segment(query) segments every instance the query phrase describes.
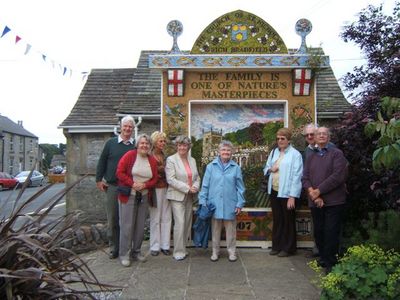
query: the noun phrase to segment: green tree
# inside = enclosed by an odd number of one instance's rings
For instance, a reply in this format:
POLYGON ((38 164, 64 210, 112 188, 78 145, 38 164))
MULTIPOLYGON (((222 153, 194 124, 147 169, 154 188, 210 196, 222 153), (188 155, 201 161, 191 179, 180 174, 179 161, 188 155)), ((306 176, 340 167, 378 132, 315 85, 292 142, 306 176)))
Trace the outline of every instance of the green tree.
POLYGON ((43 168, 46 170, 50 168, 52 159, 54 155, 59 154, 64 154, 66 147, 66 145, 60 143, 59 145, 53 144, 40 144, 41 149, 42 148, 44 155, 43 164, 43 168))
POLYGON ((400 167, 400 98, 396 98, 384 97, 382 100, 381 111, 378 112, 376 121, 370 121, 365 127, 365 132, 367 136, 371 138, 374 134, 379 133, 379 137, 377 141, 377 149, 374 151, 372 161, 374 170, 379 173, 381 172, 382 168, 391 169, 395 169, 400 167))

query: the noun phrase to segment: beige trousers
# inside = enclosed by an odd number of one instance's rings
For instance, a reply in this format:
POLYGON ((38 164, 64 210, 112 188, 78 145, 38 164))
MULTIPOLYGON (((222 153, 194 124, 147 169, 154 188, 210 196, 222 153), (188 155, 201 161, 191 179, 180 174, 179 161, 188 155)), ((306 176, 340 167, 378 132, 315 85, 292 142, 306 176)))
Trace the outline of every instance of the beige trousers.
POLYGON ((219 255, 220 247, 220 241, 221 237, 222 225, 224 225, 226 234, 226 242, 227 250, 229 255, 236 254, 236 220, 225 220, 212 218, 211 222, 212 234, 212 248, 213 254, 219 255))
POLYGON ((187 255, 186 246, 187 242, 190 237, 192 222, 192 210, 193 212, 192 203, 192 195, 186 195, 185 200, 181 201, 170 200, 171 204, 172 212, 174 220, 173 237, 173 245, 174 243, 173 256, 176 257, 183 257, 187 255))
POLYGON ((170 250, 171 228, 172 219, 171 212, 171 208, 170 201, 167 200, 166 195, 167 188, 156 188, 154 197, 155 197, 157 203, 157 207, 149 207, 150 215, 150 250, 155 251, 160 251, 160 249, 166 250, 170 250))

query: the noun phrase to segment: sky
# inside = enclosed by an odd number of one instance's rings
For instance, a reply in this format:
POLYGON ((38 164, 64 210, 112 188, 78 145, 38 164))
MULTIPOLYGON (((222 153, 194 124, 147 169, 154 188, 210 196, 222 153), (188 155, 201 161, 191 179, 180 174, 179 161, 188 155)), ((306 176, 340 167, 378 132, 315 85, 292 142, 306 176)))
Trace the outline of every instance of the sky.
POLYGON ((54 144, 67 143, 62 131, 58 127, 69 114, 77 100, 86 80, 85 72, 98 68, 136 68, 141 50, 170 50, 172 46, 172 39, 165 30, 169 21, 177 19, 183 23, 183 34, 177 39, 180 50, 190 50, 200 33, 214 20, 224 14, 239 9, 252 13, 263 19, 277 31, 288 48, 299 48, 301 39, 294 31, 295 22, 303 17, 309 19, 313 26, 312 32, 307 36, 307 45, 313 47, 322 46, 325 52, 330 58, 332 68, 338 80, 357 65, 363 64, 362 54, 354 44, 343 42, 339 35, 344 25, 357 21, 357 14, 369 4, 377 5, 384 3, 385 11, 390 14, 395 0, 311 0, 295 1, 281 0, 277 1, 263 0, 203 0, 199 1, 187 0, 153 1, 111 0, 0 0, 0 35, 6 26, 11 30, 0 39, 0 114, 7 117, 16 123, 21 120, 25 129, 39 137, 39 143, 49 143, 54 144))

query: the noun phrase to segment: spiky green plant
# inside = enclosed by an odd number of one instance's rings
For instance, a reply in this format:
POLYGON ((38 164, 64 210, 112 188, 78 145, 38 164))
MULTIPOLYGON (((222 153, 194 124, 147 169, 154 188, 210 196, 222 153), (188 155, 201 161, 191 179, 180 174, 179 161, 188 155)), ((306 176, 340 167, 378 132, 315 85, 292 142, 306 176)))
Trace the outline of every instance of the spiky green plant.
POLYGON ((56 206, 66 193, 81 181, 84 177, 56 194, 29 215, 22 213, 27 208, 41 195, 52 186, 50 185, 44 187, 26 201, 22 201, 21 197, 29 181, 30 175, 18 193, 13 210, 8 217, 0 220, 0 299, 84 299, 88 298, 95 299, 93 295, 98 292, 110 292, 117 287, 100 283, 94 274, 83 260, 71 250, 63 247, 66 241, 71 238, 66 231, 77 226, 78 227, 76 213, 69 214, 55 219, 48 219, 49 212, 56 206))

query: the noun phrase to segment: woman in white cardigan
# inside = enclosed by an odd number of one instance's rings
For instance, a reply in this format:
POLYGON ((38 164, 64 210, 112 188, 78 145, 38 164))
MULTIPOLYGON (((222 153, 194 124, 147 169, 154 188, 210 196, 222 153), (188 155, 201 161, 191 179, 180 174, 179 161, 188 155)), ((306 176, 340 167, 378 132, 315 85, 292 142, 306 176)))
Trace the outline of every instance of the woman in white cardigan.
POLYGON ((171 201, 172 212, 174 220, 173 239, 174 245, 173 256, 175 260, 182 260, 187 257, 186 246, 189 237, 192 221, 192 206, 194 198, 197 196, 200 184, 200 179, 197 168, 195 159, 188 154, 191 147, 191 142, 189 138, 185 136, 179 136, 174 140, 177 147, 177 153, 167 158, 165 171, 168 184, 167 199, 171 201))

